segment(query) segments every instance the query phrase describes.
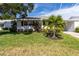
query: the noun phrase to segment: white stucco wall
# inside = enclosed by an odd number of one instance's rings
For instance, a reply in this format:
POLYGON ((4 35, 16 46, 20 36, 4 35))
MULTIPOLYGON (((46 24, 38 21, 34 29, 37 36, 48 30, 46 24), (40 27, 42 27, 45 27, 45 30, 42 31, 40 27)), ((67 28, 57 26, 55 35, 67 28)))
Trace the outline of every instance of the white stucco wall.
POLYGON ((74 28, 79 27, 79 21, 75 21, 74 24, 74 28))
POLYGON ((3 27, 6 28, 11 28, 11 24, 12 26, 11 21, 13 20, 0 20, 0 24, 3 24, 3 27))
POLYGON ((8 21, 4 23, 4 28, 11 28, 11 24, 12 26, 11 21, 8 21))
POLYGON ((21 21, 17 21, 17 27, 21 27, 21 21))
POLYGON ((69 22, 68 27, 68 31, 74 31, 74 22, 69 22))
POLYGON ((1 30, 2 30, 1 26, 0 29, 1 30))
POLYGON ((74 31, 74 21, 66 21, 65 30, 66 31, 71 31, 69 32, 74 31))

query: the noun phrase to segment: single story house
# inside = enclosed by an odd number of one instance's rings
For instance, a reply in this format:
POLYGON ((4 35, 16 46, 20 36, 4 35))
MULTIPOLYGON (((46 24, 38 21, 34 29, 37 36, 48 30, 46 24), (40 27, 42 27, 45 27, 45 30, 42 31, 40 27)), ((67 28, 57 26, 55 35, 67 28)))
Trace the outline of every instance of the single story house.
POLYGON ((15 31, 25 31, 27 29, 33 29, 33 31, 36 29, 40 29, 42 25, 42 21, 43 19, 39 17, 28 17, 24 19, 19 19, 7 20, 0 20, 0 24, 3 24, 1 26, 4 28, 9 28, 7 29, 12 28, 13 23, 11 22, 15 21, 16 23, 16 28, 17 30, 15 31))
MULTIPOLYGON (((0 26, 3 26, 5 28, 11 28, 12 26, 11 20, 12 21, 14 21, 15 20, 17 24, 17 31, 21 30, 19 31, 23 30, 24 31, 26 29, 31 29, 35 30, 36 25, 38 29, 42 27, 43 25, 42 19, 43 21, 45 18, 48 19, 48 17, 28 17, 24 19, 20 19, 8 20, 2 20, 1 19, 0 24, 4 24, 0 26), (38 25, 39 25, 39 26, 38 27, 38 25)), ((64 19, 65 23, 65 27, 64 30, 67 31, 71 31, 71 32, 75 30, 76 27, 79 27, 79 16, 74 16, 72 17, 68 18, 70 19, 64 19)))

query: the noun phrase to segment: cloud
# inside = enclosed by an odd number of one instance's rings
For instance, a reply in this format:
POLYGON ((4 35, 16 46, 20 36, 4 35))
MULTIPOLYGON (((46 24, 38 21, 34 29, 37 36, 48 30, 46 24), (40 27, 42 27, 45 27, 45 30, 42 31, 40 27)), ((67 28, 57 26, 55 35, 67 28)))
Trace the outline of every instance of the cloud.
POLYGON ((33 12, 37 9, 38 5, 39 4, 34 4, 34 8, 32 12, 33 12))
POLYGON ((40 14, 45 14, 46 12, 45 11, 41 11, 40 14))
POLYGON ((44 15, 48 13, 49 11, 45 9, 43 11, 39 12, 40 15, 44 15))
POLYGON ((56 15, 60 15, 64 18, 69 18, 71 16, 77 16, 78 15, 79 17, 79 5, 74 5, 73 7, 67 8, 56 10, 46 14, 40 15, 43 16, 47 16, 56 15))

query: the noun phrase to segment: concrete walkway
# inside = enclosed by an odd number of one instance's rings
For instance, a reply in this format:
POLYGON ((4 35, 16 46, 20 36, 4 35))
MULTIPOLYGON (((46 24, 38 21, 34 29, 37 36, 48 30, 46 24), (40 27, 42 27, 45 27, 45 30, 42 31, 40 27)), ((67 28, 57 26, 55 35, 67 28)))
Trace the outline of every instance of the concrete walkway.
POLYGON ((65 33, 77 38, 79 38, 79 33, 71 32, 63 32, 65 33))

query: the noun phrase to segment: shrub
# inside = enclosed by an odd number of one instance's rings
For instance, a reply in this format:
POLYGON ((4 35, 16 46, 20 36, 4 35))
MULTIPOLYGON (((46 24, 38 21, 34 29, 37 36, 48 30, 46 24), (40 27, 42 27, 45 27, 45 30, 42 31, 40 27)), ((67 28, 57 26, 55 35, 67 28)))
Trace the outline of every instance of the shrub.
POLYGON ((79 28, 78 26, 75 30, 75 32, 79 33, 79 28))
POLYGON ((60 34, 63 32, 64 28, 64 22, 61 16, 50 16, 48 20, 47 27, 44 31, 46 34, 45 36, 49 37, 53 39, 60 39, 64 37, 60 34))
POLYGON ((4 30, 8 30, 8 28, 1 28, 4 30))
POLYGON ((12 32, 16 32, 17 28, 16 29, 17 26, 16 21, 12 21, 12 28, 10 28, 11 33, 12 32))

